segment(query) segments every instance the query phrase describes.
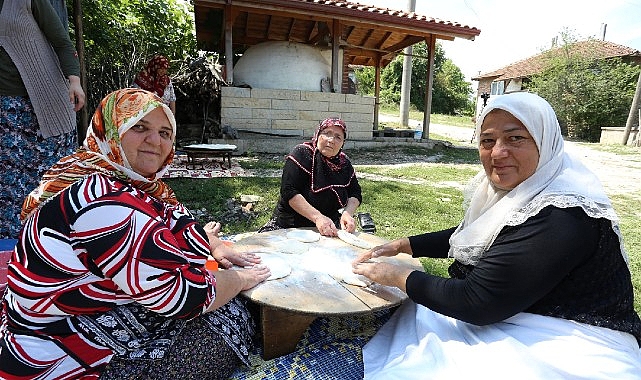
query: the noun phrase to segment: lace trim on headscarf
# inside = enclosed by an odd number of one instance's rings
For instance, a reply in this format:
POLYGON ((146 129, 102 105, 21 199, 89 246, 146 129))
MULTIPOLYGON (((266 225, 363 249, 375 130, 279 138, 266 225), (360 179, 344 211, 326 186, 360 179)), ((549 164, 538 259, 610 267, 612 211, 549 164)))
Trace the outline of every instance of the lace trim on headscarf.
MULTIPOLYGON (((623 243, 622 235, 618 223, 618 217, 614 212, 610 205, 597 203, 592 200, 580 195, 574 194, 545 194, 534 199, 524 207, 512 213, 507 217, 503 226, 517 226, 522 224, 530 218, 536 215, 544 208, 550 206, 561 208, 569 208, 580 207, 589 217, 597 219, 604 218, 611 221, 614 232, 618 235, 621 249, 621 253, 628 264, 628 258, 623 243)), ((490 246, 459 246, 452 249, 449 255, 465 265, 476 265, 490 246)), ((496 237, 494 235, 489 244, 491 246, 496 237)))

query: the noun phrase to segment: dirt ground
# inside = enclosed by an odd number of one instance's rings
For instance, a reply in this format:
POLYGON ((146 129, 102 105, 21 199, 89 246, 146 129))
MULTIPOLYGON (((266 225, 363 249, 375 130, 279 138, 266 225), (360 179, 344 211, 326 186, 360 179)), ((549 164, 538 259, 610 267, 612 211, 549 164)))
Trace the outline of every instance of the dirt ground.
MULTIPOLYGON (((607 193, 611 196, 624 195, 633 197, 641 200, 641 147, 638 155, 620 155, 604 151, 594 148, 589 145, 566 141, 565 146, 566 151, 580 158, 583 163, 596 174, 601 181, 607 193)), ((380 151, 370 156, 359 154, 351 159, 356 166, 363 165, 400 165, 419 162, 427 164, 434 161, 434 157, 404 156, 398 149, 390 148, 383 156, 380 151)), ((455 146, 476 147, 471 141, 473 135, 473 130, 468 128, 435 124, 430 124, 430 133, 448 137, 456 141, 455 146)), ((252 175, 261 176, 280 176, 280 170, 260 170, 252 175)), ((374 180, 387 180, 404 181, 397 178, 385 178, 364 173, 359 173, 359 177, 374 180)), ((382 114, 381 121, 396 119, 382 114)), ((418 127, 418 121, 412 120, 409 125, 418 127)), ((275 156, 268 159, 282 160, 282 156, 275 156)), ((411 179, 406 182, 417 182, 411 179)))
MULTIPOLYGON (((620 155, 602 151, 584 144, 566 141, 565 148, 567 152, 576 156, 590 169, 596 174, 601 181, 609 196, 626 195, 641 199, 641 147, 638 155, 620 155)), ((430 124, 430 134, 436 134, 449 137, 457 141, 456 145, 469 146, 475 146, 470 143, 473 133, 472 129, 460 127, 435 124, 430 124)), ((382 115, 381 120, 394 120, 395 118, 382 115)), ((410 126, 418 126, 419 121, 410 121, 410 126)))

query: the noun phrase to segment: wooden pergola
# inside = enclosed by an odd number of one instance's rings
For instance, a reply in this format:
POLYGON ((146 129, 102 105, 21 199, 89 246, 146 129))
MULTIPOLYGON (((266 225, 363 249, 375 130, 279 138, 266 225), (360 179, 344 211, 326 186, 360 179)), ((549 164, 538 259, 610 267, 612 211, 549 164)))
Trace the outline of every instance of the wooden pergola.
POLYGON ((200 47, 206 50, 217 52, 225 64, 225 74, 227 82, 233 84, 233 67, 236 59, 249 47, 267 41, 287 41, 332 48, 331 76, 331 90, 342 94, 347 88, 347 65, 375 66, 375 94, 374 129, 378 124, 378 116, 381 68, 385 66, 407 47, 425 40, 428 47, 428 68, 426 77, 425 110, 423 124, 423 136, 429 136, 429 127, 434 66, 435 46, 437 40, 453 40, 457 38, 472 40, 481 33, 479 29, 461 24, 406 12, 343 1, 321 0, 194 0, 196 35, 200 47), (339 62, 339 49, 343 49, 343 61, 339 62))

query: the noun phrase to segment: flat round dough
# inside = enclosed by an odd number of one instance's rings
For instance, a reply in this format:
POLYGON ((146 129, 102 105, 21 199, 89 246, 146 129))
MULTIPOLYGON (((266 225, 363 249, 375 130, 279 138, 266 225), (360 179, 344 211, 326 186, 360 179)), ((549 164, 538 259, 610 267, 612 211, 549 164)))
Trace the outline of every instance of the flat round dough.
POLYGON ((310 243, 315 242, 319 240, 321 236, 319 233, 309 230, 294 230, 286 232, 287 238, 294 239, 306 243, 310 243))
POLYGON ((366 249, 372 249, 375 245, 364 240, 344 230, 339 230, 337 234, 338 234, 338 238, 348 244, 361 248, 366 249))
POLYGON ((292 267, 283 259, 277 256, 267 255, 261 255, 261 264, 266 266, 270 269, 271 273, 270 277, 266 280, 273 280, 282 278, 287 276, 292 272, 292 267))
POLYGON ((361 287, 366 287, 368 286, 373 282, 364 276, 356 274, 349 274, 351 275, 346 275, 341 279, 344 283, 361 287))

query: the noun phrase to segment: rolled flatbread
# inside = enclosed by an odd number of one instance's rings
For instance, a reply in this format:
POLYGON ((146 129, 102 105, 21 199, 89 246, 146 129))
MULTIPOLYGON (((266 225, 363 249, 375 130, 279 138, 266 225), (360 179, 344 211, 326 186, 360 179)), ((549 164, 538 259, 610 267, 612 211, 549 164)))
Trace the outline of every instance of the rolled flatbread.
POLYGON ((279 279, 287 276, 292 272, 292 267, 283 259, 277 256, 267 255, 262 255, 261 258, 261 264, 266 266, 271 270, 271 274, 267 281, 279 279))
POLYGON ((337 234, 338 234, 338 238, 348 244, 361 248, 366 249, 372 249, 375 245, 364 240, 344 230, 339 230, 337 234))

